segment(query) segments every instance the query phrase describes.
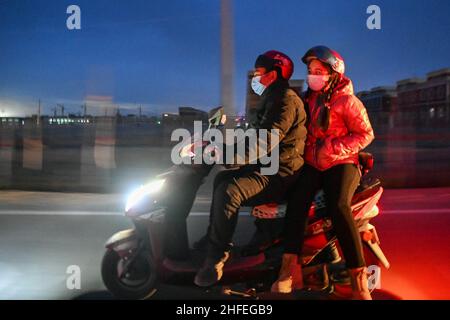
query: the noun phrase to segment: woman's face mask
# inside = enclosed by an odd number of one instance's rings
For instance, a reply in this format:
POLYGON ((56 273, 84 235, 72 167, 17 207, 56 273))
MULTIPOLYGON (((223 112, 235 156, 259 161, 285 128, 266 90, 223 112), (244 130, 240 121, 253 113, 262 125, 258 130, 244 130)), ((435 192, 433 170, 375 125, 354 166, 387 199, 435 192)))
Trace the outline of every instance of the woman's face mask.
POLYGON ((307 79, 308 86, 311 90, 316 91, 321 91, 328 83, 330 76, 331 75, 316 75, 308 74, 307 79))
POLYGON ((261 83, 261 76, 255 76, 252 78, 251 85, 251 86, 253 90, 257 95, 261 96, 267 87, 261 83))

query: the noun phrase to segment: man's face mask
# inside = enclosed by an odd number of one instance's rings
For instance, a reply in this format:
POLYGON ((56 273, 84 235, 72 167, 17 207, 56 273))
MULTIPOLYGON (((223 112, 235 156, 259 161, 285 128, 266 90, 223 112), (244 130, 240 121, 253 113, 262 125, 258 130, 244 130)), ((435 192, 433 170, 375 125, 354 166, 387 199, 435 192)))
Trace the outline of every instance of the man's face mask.
POLYGON ((265 90, 266 88, 266 86, 262 84, 261 83, 261 76, 255 76, 252 78, 251 85, 251 86, 253 90, 257 95, 261 96, 265 90))
POLYGON ((261 96, 266 89, 276 80, 277 75, 276 71, 273 71, 260 75, 252 77, 251 86, 253 90, 257 95, 261 96))
POLYGON ((331 75, 313 75, 309 74, 307 77, 307 80, 308 86, 311 90, 315 91, 319 91, 323 89, 327 84, 329 80, 330 76, 331 75))

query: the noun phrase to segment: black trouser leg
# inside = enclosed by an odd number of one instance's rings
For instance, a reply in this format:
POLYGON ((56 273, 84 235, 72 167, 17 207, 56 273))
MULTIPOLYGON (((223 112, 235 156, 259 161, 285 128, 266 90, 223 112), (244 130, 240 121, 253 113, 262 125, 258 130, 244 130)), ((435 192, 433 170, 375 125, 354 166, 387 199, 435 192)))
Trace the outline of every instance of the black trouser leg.
POLYGON ((354 221, 351 208, 351 200, 359 183, 360 177, 359 172, 356 166, 352 164, 345 164, 335 166, 323 173, 323 182, 325 197, 327 205, 327 211, 332 220, 333 226, 346 261, 347 268, 356 268, 365 266, 365 264, 360 236, 354 221))
POLYGON ((175 260, 184 260, 189 258, 189 245, 188 240, 186 220, 189 214, 196 196, 196 194, 201 184, 201 179, 194 179, 197 177, 186 177, 186 179, 180 180, 174 192, 177 196, 168 206, 164 222, 165 228, 164 239, 163 243, 166 256, 175 260))
POLYGON ((216 201, 217 197, 213 196, 219 186, 223 183, 227 181, 232 181, 232 179, 239 176, 243 174, 241 169, 231 169, 229 170, 223 170, 218 172, 215 177, 213 183, 212 195, 212 199, 210 209, 209 222, 205 237, 206 235, 207 237, 210 233, 212 224, 212 214, 214 211, 215 204, 213 203, 216 201))
MULTIPOLYGON (((260 252, 265 250, 284 238, 285 220, 284 216, 283 218, 267 219, 256 218, 254 223, 256 228, 248 244, 243 247, 241 253, 242 255, 247 256, 258 254, 260 252)), ((267 203, 271 202, 280 203, 286 200, 286 194, 297 180, 300 172, 296 172, 294 175, 281 179, 277 188, 279 190, 278 194, 278 198, 274 197, 272 201, 266 201, 267 203)))
POLYGON ((264 176, 257 172, 242 172, 242 176, 236 177, 221 182, 214 192, 212 210, 212 220, 210 236, 210 243, 217 249, 223 251, 227 251, 231 248, 231 244, 237 223, 239 208, 243 205, 258 205, 270 201, 273 197, 279 193, 278 183, 271 180, 279 179, 275 176, 264 176))
POLYGON ((308 213, 315 196, 315 195, 321 186, 321 172, 314 168, 308 165, 304 165, 296 183, 292 186, 291 191, 288 192, 288 199, 285 228, 284 253, 301 254, 304 240, 304 234, 306 230, 308 218, 308 213))
POLYGON ((262 219, 256 218, 254 223, 256 228, 256 231, 254 235, 255 239, 253 240, 257 241, 256 237, 260 236, 259 241, 271 242, 283 236, 283 234, 285 223, 285 218, 266 219, 262 219))

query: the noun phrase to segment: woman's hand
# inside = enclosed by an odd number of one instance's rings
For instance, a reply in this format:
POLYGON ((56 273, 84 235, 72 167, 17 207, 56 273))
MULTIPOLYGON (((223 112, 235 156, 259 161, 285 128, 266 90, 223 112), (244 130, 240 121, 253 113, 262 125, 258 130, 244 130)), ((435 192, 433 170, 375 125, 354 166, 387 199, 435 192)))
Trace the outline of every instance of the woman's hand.
POLYGON ((337 160, 339 156, 335 153, 332 142, 333 138, 334 137, 328 136, 320 141, 320 142, 316 144, 316 158, 318 167, 322 169, 329 167, 329 164, 337 160))

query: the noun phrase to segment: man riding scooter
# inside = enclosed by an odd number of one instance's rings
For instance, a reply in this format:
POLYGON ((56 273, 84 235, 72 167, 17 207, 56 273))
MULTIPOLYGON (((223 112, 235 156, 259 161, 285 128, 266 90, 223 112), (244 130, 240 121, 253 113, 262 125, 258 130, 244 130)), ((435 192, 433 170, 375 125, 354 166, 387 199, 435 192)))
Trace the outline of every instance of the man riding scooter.
MULTIPOLYGON (((279 165, 278 172, 273 175, 262 175, 259 165, 246 164, 235 170, 229 170, 219 173, 215 178, 213 195, 210 214, 210 224, 207 234, 207 254, 203 265, 197 273, 194 281, 196 285, 203 287, 211 286, 220 280, 223 274, 223 268, 230 256, 230 251, 232 247, 232 240, 238 219, 238 213, 241 206, 251 206, 269 202, 277 202, 282 200, 286 192, 295 181, 303 164, 303 153, 306 134, 306 115, 302 101, 298 95, 290 88, 288 82, 293 72, 293 62, 289 57, 279 51, 269 51, 256 58, 252 88, 261 98, 253 124, 254 129, 278 130, 278 145, 267 140, 268 150, 279 149, 279 165)), ((225 153, 230 149, 225 147, 225 153)), ((225 154, 221 155, 226 158, 225 154)))

